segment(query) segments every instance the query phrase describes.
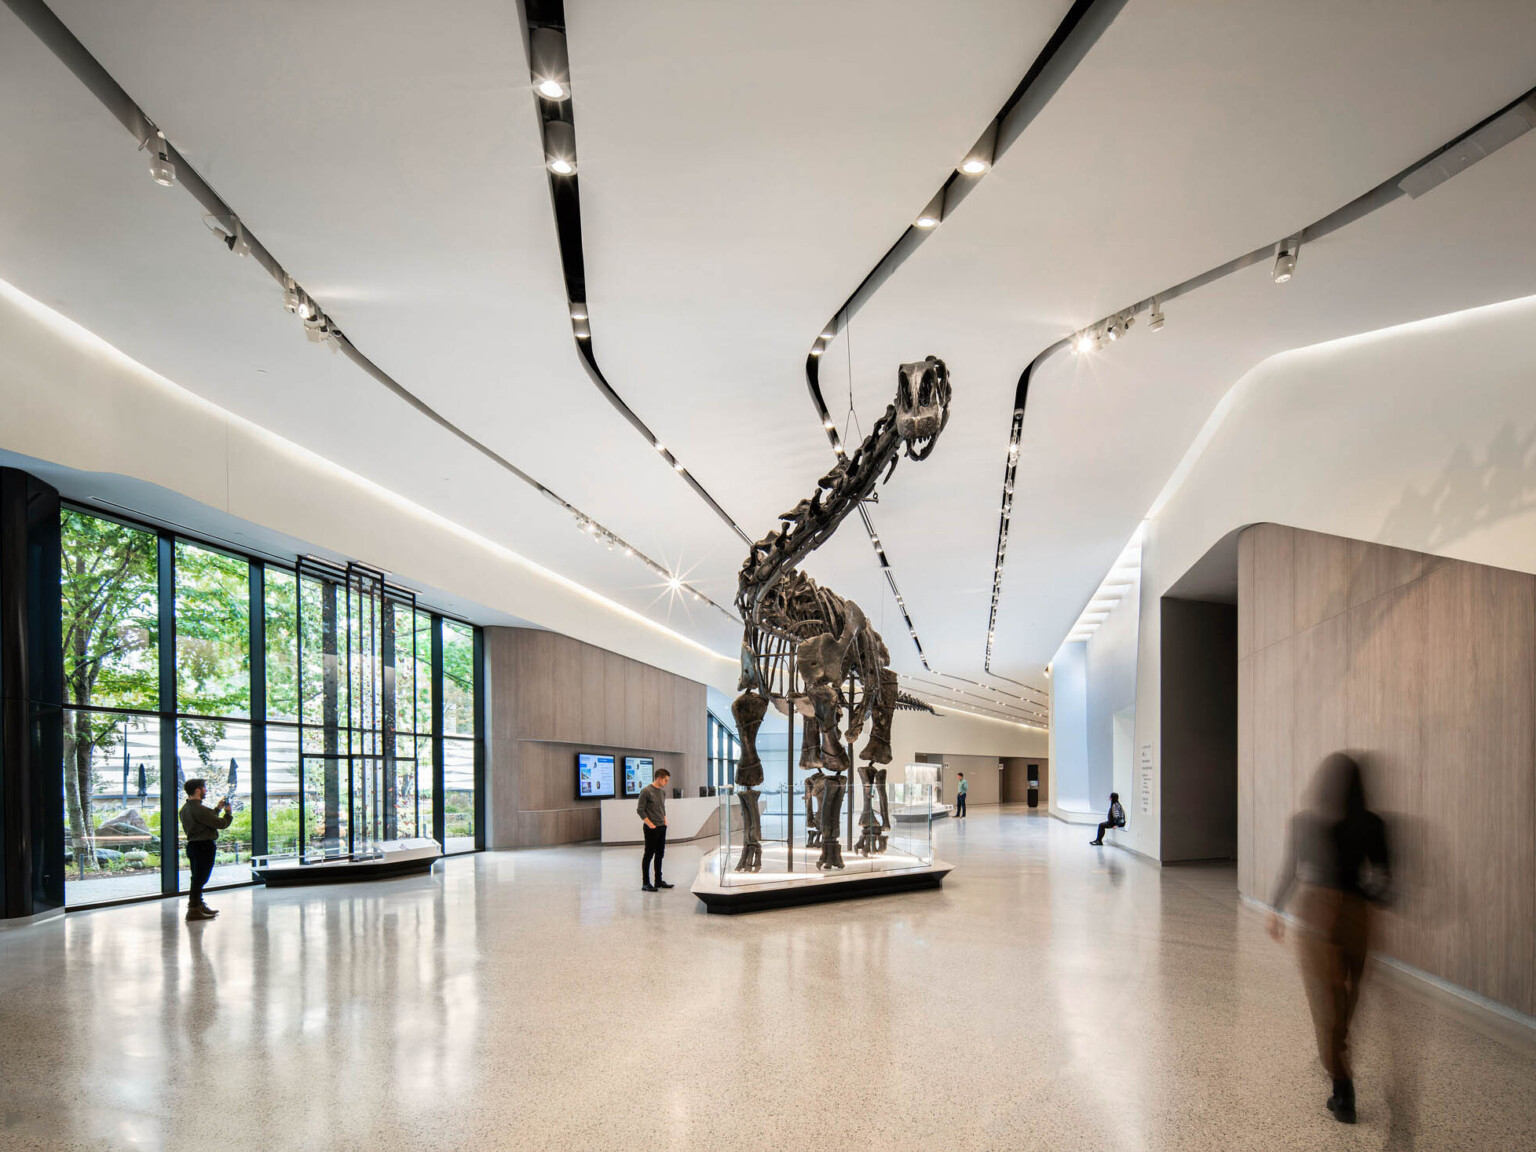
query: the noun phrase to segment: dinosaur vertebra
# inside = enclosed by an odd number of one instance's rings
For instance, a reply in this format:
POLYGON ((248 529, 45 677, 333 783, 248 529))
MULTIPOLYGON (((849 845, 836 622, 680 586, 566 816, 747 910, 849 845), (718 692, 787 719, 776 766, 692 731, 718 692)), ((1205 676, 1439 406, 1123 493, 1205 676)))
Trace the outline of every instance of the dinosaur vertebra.
POLYGON ((761 865, 761 832, 757 790, 764 778, 755 738, 769 705, 794 709, 806 718, 800 766, 818 771, 806 781, 807 847, 820 846, 819 868, 842 868, 837 817, 852 769, 848 749, 871 719, 871 737, 859 755, 864 796, 861 836, 855 850, 867 855, 884 850, 889 826, 884 765, 891 760, 890 734, 892 714, 899 707, 933 709, 898 689, 885 644, 857 604, 823 588, 797 568, 801 560, 827 540, 848 515, 873 494, 883 470, 888 481, 903 451, 911 460, 926 460, 948 420, 951 389, 945 363, 931 356, 899 367, 897 396, 860 445, 821 479, 811 496, 780 516, 781 527, 753 545, 740 571, 736 604, 745 624, 739 697, 731 705, 743 748, 736 774, 744 816, 744 845, 735 870, 756 871, 761 865), (871 803, 875 790, 880 798, 878 819, 871 803), (842 730, 843 709, 849 711, 846 735, 842 730))

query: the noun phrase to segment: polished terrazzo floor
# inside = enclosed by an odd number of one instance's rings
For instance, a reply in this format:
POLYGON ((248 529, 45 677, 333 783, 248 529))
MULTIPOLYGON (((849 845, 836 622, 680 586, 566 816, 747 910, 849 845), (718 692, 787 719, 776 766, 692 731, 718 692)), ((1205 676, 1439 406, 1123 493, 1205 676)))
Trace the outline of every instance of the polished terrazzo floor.
POLYGON ((1120 850, 1088 848, 1089 833, 1022 810, 980 808, 964 823, 939 825, 939 854, 958 866, 942 890, 741 917, 707 917, 686 889, 705 845, 681 845, 669 852, 671 893, 640 893, 636 850, 587 846, 449 859, 430 877, 311 891, 219 893, 220 920, 188 927, 171 901, 99 910, 0 934, 0 1149, 797 1149, 1477 1149, 1536 1147, 1536 1052, 1527 1036, 1380 977, 1366 992, 1357 1038, 1361 1124, 1349 1130, 1329 1118, 1293 954, 1268 940, 1261 916, 1237 902, 1231 868, 1159 868, 1120 850))

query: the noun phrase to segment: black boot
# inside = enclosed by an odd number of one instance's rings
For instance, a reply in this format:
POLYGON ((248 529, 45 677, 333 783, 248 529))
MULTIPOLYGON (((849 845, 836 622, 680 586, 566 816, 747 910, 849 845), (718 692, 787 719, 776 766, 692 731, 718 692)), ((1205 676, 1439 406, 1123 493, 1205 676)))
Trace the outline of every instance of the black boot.
POLYGON ((1352 1079, 1343 1078, 1333 1080, 1333 1092, 1326 1105, 1340 1123, 1356 1124, 1355 1094, 1352 1079))

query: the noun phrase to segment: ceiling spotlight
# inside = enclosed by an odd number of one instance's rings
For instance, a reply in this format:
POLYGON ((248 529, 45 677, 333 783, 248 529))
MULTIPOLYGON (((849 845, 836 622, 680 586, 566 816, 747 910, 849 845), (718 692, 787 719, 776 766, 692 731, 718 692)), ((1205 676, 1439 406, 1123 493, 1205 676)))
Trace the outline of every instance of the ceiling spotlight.
POLYGON ((285 309, 291 313, 299 313, 302 301, 302 296, 291 277, 288 277, 285 283, 283 300, 285 309))
POLYGON ((823 345, 819 342, 814 344, 809 354, 814 357, 819 357, 824 353, 825 349, 823 345))
POLYGON ((573 175, 577 170, 574 128, 570 122, 561 120, 545 121, 544 129, 546 164, 550 171, 558 175, 565 176, 573 175))
POLYGON ((823 342, 828 342, 835 337, 836 334, 830 327, 821 333, 820 337, 823 342))
POLYGON ((1152 306, 1152 310, 1149 319, 1149 330, 1155 332, 1162 330, 1164 324, 1165 318, 1161 308, 1160 299, 1154 298, 1152 306))
POLYGON ((944 213, 944 191, 941 189, 917 217, 915 221, 915 226, 920 229, 931 229, 935 227, 942 221, 944 213))
POLYGON ((658 439, 653 442, 653 447, 659 452, 665 453, 665 447, 658 439))
POLYGON ((994 158, 997 125, 995 120, 976 142, 959 165, 959 170, 964 174, 971 176, 978 176, 986 172, 990 168, 994 158))
POLYGON ((575 321, 587 320, 589 317, 584 302, 572 302, 570 305, 570 318, 575 321))
POLYGON ((564 101, 570 94, 568 55, 565 37, 560 31, 550 28, 535 28, 530 36, 530 62, 532 74, 535 78, 535 90, 546 99, 554 101, 564 101))
POLYGON ((168 187, 175 185, 177 178, 176 167, 169 155, 170 146, 163 133, 157 130, 153 135, 146 139, 141 147, 148 147, 151 151, 151 158, 149 166, 149 173, 156 183, 168 187))
POLYGON ((682 583, 678 576, 673 575, 668 578, 667 586, 671 591, 681 591, 682 583))
POLYGON ((835 430, 837 424, 829 419, 823 422, 824 429, 831 431, 835 430))
POLYGON ((1074 350, 1078 353, 1086 353, 1092 350, 1095 342, 1092 334, 1086 330, 1079 333, 1074 342, 1074 350))
POLYGON ((1110 342, 1116 342, 1122 332, 1118 321, 1112 320, 1108 326, 1107 337, 1110 342))
POLYGON ((1293 277, 1295 270, 1300 244, 1299 240, 1287 240, 1280 243, 1277 249, 1277 255, 1273 272, 1273 280, 1277 283, 1286 283, 1293 277))
POLYGON ((680 461, 674 461, 673 466, 676 471, 680 473, 684 471, 684 464, 680 461))

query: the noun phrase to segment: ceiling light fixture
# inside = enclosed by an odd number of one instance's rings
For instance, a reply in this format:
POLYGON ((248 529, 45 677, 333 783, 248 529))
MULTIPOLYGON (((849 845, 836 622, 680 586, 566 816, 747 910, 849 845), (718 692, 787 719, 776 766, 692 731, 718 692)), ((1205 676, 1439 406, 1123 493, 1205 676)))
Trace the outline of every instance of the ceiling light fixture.
POLYGON ((570 97, 568 53, 565 35, 556 29, 540 27, 532 30, 530 38, 530 57, 531 71, 536 79, 535 90, 547 100, 562 101, 570 97))
POLYGON ((576 321, 587 320, 589 317, 584 302, 572 302, 570 305, 570 318, 576 321))
POLYGON ((1295 271, 1300 244, 1299 238, 1293 238, 1281 242, 1277 247, 1277 254, 1273 272, 1273 279, 1275 283, 1286 283, 1292 279, 1295 271))
POLYGON ((959 166, 959 172, 969 176, 980 176, 989 170, 994 160, 998 121, 994 120, 971 148, 959 166))
POLYGON ((1084 330, 1077 335, 1073 344, 1074 351, 1080 354, 1086 353, 1093 350, 1095 343, 1095 339, 1093 335, 1090 331, 1084 330))
POLYGON ((557 175, 566 176, 574 175, 577 169, 575 136, 573 124, 563 120, 547 120, 544 125, 546 163, 549 170, 557 175))
POLYGON ((1154 297, 1152 304, 1152 309, 1149 319, 1149 330, 1154 332, 1161 331, 1164 325, 1165 319, 1164 315, 1161 309, 1161 303, 1159 298, 1154 297))
POLYGON ((920 229, 928 230, 937 226, 942 222, 944 215, 944 203, 945 195, 943 189, 932 198, 915 220, 915 226, 920 229))
POLYGON ((140 148, 150 148, 151 156, 148 170, 153 180, 160 185, 168 187, 174 186, 177 181, 177 173, 175 163, 169 158, 170 147, 162 131, 157 130, 143 141, 140 148))
POLYGON ((814 357, 819 357, 824 353, 825 348, 819 341, 811 348, 810 355, 814 357))

